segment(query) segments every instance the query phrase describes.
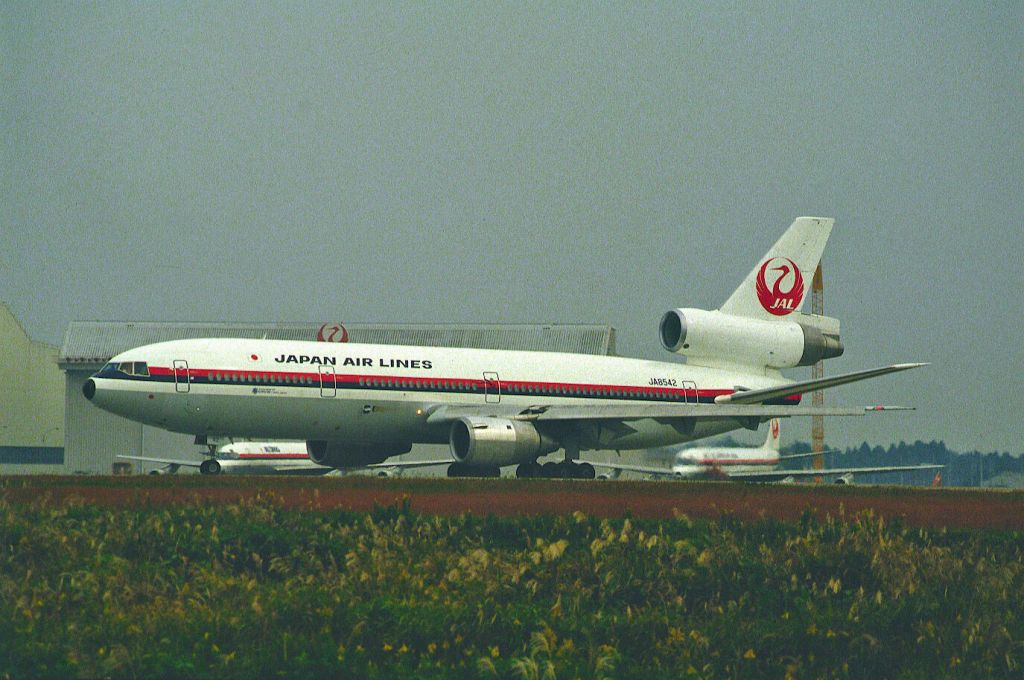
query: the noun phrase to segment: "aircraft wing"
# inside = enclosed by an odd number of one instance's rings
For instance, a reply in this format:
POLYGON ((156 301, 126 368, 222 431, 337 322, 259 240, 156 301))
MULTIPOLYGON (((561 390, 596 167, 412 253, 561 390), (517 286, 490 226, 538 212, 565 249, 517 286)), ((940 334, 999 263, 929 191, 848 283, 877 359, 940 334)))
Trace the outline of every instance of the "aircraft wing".
POLYGON ((828 468, 820 470, 777 470, 761 472, 727 472, 729 478, 739 481, 777 481, 788 478, 800 478, 861 473, 888 473, 906 471, 931 470, 945 468, 940 464, 922 464, 918 465, 875 467, 843 468, 828 468))
POLYGON ((506 406, 499 404, 475 404, 471 405, 440 405, 429 414, 427 422, 432 424, 449 422, 465 416, 486 417, 500 417, 541 422, 580 420, 621 420, 691 418, 697 419, 746 418, 764 418, 819 415, 828 416, 863 416, 866 412, 861 408, 791 406, 767 406, 759 404, 728 404, 718 405, 702 404, 602 405, 585 406, 581 405, 547 405, 532 407, 506 406))
POLYGON ((673 477, 675 473, 669 468, 665 467, 636 465, 605 462, 592 461, 593 467, 602 467, 616 470, 632 472, 657 476, 673 477))
POLYGON ((307 473, 311 471, 317 471, 326 473, 334 469, 329 466, 320 465, 314 462, 306 463, 294 463, 287 465, 277 466, 273 468, 274 472, 282 474, 300 474, 307 473))
MULTIPOLYGON (((927 363, 903 363, 816 379, 792 383, 775 387, 753 390, 745 390, 715 397, 715 404, 746 404, 761 403, 767 400, 782 398, 793 395, 820 390, 892 373, 928 365, 927 363)), ((883 408, 877 410, 896 410, 883 408)))
POLYGON ((409 469, 433 466, 447 466, 453 464, 454 460, 449 459, 447 460, 431 460, 386 462, 364 466, 356 469, 373 469, 382 468, 389 469, 394 468, 409 469))
POLYGON ((841 452, 837 449, 828 449, 820 452, 812 452, 793 454, 779 455, 779 461, 811 457, 828 454, 837 453, 841 452))
POLYGON ((202 464, 203 461, 188 461, 177 459, 169 459, 149 457, 124 455, 117 455, 117 457, 127 459, 166 464, 169 465, 175 465, 199 468, 202 464))
POLYGON ((300 464, 294 463, 273 468, 275 472, 299 474, 313 470, 327 472, 334 470, 339 470, 343 472, 351 472, 363 470, 382 469, 391 469, 395 468, 408 469, 431 466, 446 466, 451 464, 454 460, 433 460, 431 461, 399 461, 339 468, 334 468, 312 462, 300 464))
POLYGON ((862 416, 870 412, 900 410, 907 407, 871 407, 849 408, 777 405, 764 405, 765 401, 833 387, 927 365, 926 363, 904 363, 761 389, 740 391, 717 397, 714 404, 691 404, 681 403, 636 405, 628 404, 604 405, 541 405, 522 407, 503 404, 446 405, 439 404, 431 408, 426 422, 434 424, 446 423, 465 416, 488 417, 503 417, 520 420, 542 421, 633 420, 648 418, 661 419, 687 418, 695 419, 752 418, 765 420, 776 417, 817 416, 862 416))

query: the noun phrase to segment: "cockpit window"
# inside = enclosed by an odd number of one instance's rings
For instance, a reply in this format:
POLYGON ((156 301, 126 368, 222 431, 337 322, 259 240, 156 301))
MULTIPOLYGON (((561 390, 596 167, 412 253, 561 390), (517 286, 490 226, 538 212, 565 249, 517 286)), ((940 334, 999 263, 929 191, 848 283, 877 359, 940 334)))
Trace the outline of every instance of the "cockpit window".
POLYGON ((135 376, 149 376, 148 364, 145 362, 121 362, 118 368, 122 373, 135 376))

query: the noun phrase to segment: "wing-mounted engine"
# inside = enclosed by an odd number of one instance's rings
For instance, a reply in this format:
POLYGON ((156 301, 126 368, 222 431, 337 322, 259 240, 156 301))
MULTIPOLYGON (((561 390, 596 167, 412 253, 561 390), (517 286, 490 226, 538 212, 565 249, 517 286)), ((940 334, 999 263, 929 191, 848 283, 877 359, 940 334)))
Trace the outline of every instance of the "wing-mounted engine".
POLYGON ((557 442, 539 432, 533 424, 527 422, 502 418, 465 416, 456 420, 451 425, 449 440, 452 456, 457 462, 474 467, 502 466, 534 461, 537 457, 557 450, 560 446, 557 442))
POLYGON ((359 467, 382 462, 389 457, 404 454, 411 450, 411 442, 363 443, 355 443, 344 441, 335 441, 311 440, 306 442, 311 460, 321 465, 337 468, 359 467))
POLYGON ((771 321, 733 315, 717 311, 686 308, 671 310, 664 315, 660 324, 659 333, 662 345, 669 351, 687 356, 691 364, 713 366, 726 366, 767 367, 778 369, 811 365, 820 360, 841 356, 844 350, 839 334, 839 320, 828 317, 796 313, 790 315, 787 320, 771 321))

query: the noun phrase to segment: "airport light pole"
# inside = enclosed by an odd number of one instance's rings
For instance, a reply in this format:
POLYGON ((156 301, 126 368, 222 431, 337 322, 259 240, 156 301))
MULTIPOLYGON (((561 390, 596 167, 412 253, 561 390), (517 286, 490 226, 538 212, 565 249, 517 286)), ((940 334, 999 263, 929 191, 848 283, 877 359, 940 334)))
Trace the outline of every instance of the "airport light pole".
MULTIPOLYGON (((824 417, 816 414, 812 419, 812 452, 818 454, 812 457, 813 469, 818 470, 824 469, 824 417)), ((812 282, 812 313, 820 316, 824 314, 823 305, 823 279, 821 262, 818 263, 812 282)), ((812 379, 818 379, 824 377, 824 361, 819 359, 812 367, 812 379)), ((824 394, 822 390, 818 390, 812 393, 812 406, 819 408, 824 407, 824 394)), ((815 477, 815 482, 822 483, 822 477, 815 477)))

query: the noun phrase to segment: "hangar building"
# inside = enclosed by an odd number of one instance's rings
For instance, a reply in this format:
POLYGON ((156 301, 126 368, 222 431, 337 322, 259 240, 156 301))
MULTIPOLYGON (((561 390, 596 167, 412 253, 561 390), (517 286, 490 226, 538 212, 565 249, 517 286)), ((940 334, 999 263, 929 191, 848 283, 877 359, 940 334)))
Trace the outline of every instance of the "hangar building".
MULTIPOLYGON (((128 420, 101 410, 84 398, 81 388, 86 379, 114 356, 133 347, 169 340, 211 337, 254 338, 313 341, 318 339, 318 334, 337 340, 343 336, 350 342, 432 346, 454 346, 497 349, 554 351, 594 354, 615 354, 615 331, 610 325, 431 325, 362 324, 268 323, 254 324, 133 322, 92 322, 76 321, 69 324, 56 362, 65 373, 63 406, 65 412, 63 465, 56 471, 62 474, 109 474, 128 463, 116 455, 127 455, 201 459, 202 451, 188 435, 172 433, 128 420)), ((444 457, 448 447, 416 446, 407 458, 444 457)), ((160 466, 137 462, 132 471, 144 472, 160 466)))
POLYGON ((0 381, 4 393, 0 400, 0 474, 32 473, 37 474, 61 474, 64 469, 64 422, 63 377, 56 364, 58 349, 44 343, 32 341, 7 305, 0 302, 0 381))

